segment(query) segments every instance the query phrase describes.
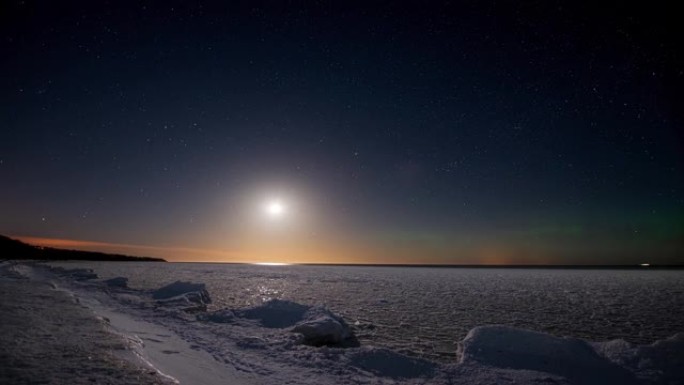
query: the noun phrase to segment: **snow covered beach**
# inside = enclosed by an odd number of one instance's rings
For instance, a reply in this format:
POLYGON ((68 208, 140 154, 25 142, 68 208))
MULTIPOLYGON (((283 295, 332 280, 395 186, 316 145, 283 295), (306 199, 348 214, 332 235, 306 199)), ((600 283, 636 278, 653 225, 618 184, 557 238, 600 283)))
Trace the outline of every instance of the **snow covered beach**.
MULTIPOLYGON (((437 360, 403 351, 400 344, 384 346, 366 335, 384 326, 357 319, 312 301, 291 300, 275 292, 278 285, 271 285, 240 306, 228 306, 227 298, 241 293, 213 292, 215 285, 204 285, 206 276, 193 271, 194 283, 174 282, 171 276, 153 278, 150 273, 134 276, 135 266, 130 264, 97 265, 94 272, 79 264, 62 264, 59 268, 4 262, 1 267, 2 277, 3 334, 9 343, 3 343, 3 362, 31 362, 36 370, 25 370, 22 378, 12 367, 3 364, 2 383, 33 382, 30 376, 55 370, 67 376, 52 383, 73 383, 68 376, 84 379, 99 372, 77 357, 69 361, 45 360, 50 345, 43 342, 45 335, 24 331, 17 319, 31 317, 50 323, 59 331, 51 334, 58 346, 69 343, 71 335, 79 335, 83 352, 93 352, 98 357, 114 357, 101 366, 109 368, 98 383, 178 382, 183 383, 290 384, 466 384, 533 383, 577 384, 632 383, 661 384, 682 383, 684 362, 684 333, 662 339, 652 344, 635 344, 620 340, 597 343, 575 338, 567 338, 506 326, 473 327, 459 342, 457 355, 437 360), (79 314, 89 321, 49 321, 55 311, 64 316, 79 314), (17 301, 30 304, 29 315, 16 311, 17 301), (51 297, 67 298, 72 302, 55 302, 51 297), (132 382, 119 372, 137 377, 132 382), (112 345, 103 345, 103 341, 120 341, 112 345), (12 316, 15 320, 12 325, 7 322, 12 316), (76 365, 76 369, 61 368, 76 365)), ((260 284, 278 274, 276 270, 251 269, 250 277, 260 284)), ((376 294, 377 307, 388 307, 395 299, 387 292, 376 294)), ((682 297, 675 287, 674 296, 682 297)))
POLYGON ((124 337, 107 331, 104 320, 95 316, 91 311, 80 304, 67 292, 59 291, 30 266, 0 263, 0 384, 34 384, 38 383, 53 384, 158 384, 162 382, 155 373, 140 365, 129 352, 128 342, 124 337))

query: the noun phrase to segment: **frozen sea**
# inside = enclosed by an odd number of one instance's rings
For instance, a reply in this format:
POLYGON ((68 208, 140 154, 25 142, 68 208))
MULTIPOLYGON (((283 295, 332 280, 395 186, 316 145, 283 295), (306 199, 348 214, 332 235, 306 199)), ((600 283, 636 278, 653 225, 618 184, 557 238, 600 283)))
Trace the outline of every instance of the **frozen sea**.
POLYGON ((208 310, 233 309, 259 305, 271 299, 281 299, 309 305, 322 305, 344 318, 351 326, 362 345, 386 348, 405 355, 440 362, 454 362, 457 357, 457 345, 473 327, 496 324, 542 332, 557 336, 577 337, 591 341, 604 341, 620 339, 637 344, 649 344, 684 331, 684 270, 533 269, 333 266, 271 266, 230 264, 69 262, 51 264, 56 266, 93 269, 101 278, 127 277, 129 288, 151 291, 178 280, 205 283, 212 300, 208 310))

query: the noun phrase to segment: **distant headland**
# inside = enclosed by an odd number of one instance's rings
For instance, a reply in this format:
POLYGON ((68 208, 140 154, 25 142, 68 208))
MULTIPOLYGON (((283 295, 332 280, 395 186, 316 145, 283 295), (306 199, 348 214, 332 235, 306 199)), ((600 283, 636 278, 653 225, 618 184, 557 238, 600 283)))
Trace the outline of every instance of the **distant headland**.
POLYGON ((0 235, 0 259, 27 260, 72 260, 95 261, 131 261, 154 262, 166 262, 163 258, 141 257, 118 254, 110 254, 99 252, 84 251, 35 246, 4 236, 0 235))

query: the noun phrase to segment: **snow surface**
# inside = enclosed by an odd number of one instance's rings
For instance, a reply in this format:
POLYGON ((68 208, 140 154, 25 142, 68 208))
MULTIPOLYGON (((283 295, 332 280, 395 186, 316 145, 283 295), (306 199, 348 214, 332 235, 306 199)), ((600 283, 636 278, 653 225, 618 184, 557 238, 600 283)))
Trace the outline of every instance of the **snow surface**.
POLYGON ((0 263, 0 384, 162 384, 164 380, 138 363, 130 353, 128 340, 109 332, 104 318, 98 318, 68 293, 54 289, 55 285, 29 266, 10 262, 0 263))
POLYGON ((457 360, 457 345, 472 328, 487 324, 496 324, 595 341, 622 339, 631 343, 649 344, 684 330, 684 271, 634 270, 470 269, 361 267, 224 265, 220 264, 105 263, 59 263, 64 268, 90 268, 103 278, 128 277, 130 287, 152 291, 175 281, 203 282, 213 301, 207 305, 207 310, 238 309, 259 305, 270 299, 280 299, 308 305, 322 305, 347 321, 361 344, 383 347, 409 355, 447 363, 457 360))
POLYGON ((125 277, 116 277, 104 281, 106 285, 110 286, 123 288, 127 288, 128 283, 128 279, 125 277))
POLYGON ((104 317, 112 328, 117 331, 120 335, 127 336, 132 343, 132 349, 146 366, 155 370, 158 374, 174 383, 191 384, 215 384, 228 383, 237 385, 251 383, 244 374, 240 374, 232 367, 220 364, 210 354, 178 336, 177 334, 158 324, 135 318, 103 306, 97 302, 93 302, 90 307, 95 313, 104 317))
MULTIPOLYGON (((302 327, 326 333, 330 330, 339 330, 332 322, 348 325, 343 316, 327 307, 310 303, 265 298, 262 302, 245 306, 225 306, 199 310, 166 300, 205 290, 202 284, 182 283, 183 290, 170 290, 168 282, 153 288, 140 288, 133 284, 128 288, 107 285, 104 280, 80 280, 65 271, 57 271, 56 286, 70 291, 95 313, 108 319, 112 329, 134 341, 131 348, 164 378, 172 378, 182 383, 283 384, 517 384, 601 384, 606 383, 683 384, 684 335, 678 334, 647 345, 638 345, 620 340, 593 342, 500 325, 482 326, 471 329, 463 339, 452 337, 459 347, 459 356, 447 361, 439 360, 369 343, 359 340, 359 346, 334 344, 307 345, 303 340, 302 327), (169 295, 157 298, 162 287, 169 295)), ((367 324, 352 322, 348 335, 374 329, 367 324)), ((396 300, 385 291, 380 299, 377 306, 391 307, 396 300)), ((447 331, 432 327, 432 333, 443 334, 447 331)), ((275 277, 271 271, 258 282, 275 277)), ((411 333, 412 328, 406 326, 404 333, 411 333)))

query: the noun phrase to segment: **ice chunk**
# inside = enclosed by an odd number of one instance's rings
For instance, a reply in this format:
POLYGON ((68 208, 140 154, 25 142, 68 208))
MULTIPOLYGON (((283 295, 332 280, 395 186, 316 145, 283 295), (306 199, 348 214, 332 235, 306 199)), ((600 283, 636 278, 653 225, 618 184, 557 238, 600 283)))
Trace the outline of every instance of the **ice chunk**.
POLYGON ((9 262, 2 265, 2 269, 4 274, 12 278, 17 279, 27 279, 31 277, 35 274, 32 267, 21 264, 16 264, 12 262, 9 262))
POLYGON ((633 371, 639 379, 656 384, 667 384, 676 383, 684 378, 684 333, 679 333, 671 337, 657 341, 649 345, 634 345, 622 340, 616 340, 593 344, 599 353, 612 361, 633 371))
POLYGON ((197 284, 187 282, 177 281, 155 291, 152 296, 160 304, 167 306, 180 307, 187 311, 191 311, 206 310, 206 304, 211 303, 211 299, 205 285, 201 283, 197 284))
POLYGON ((255 322, 262 327, 278 329, 292 328, 291 330, 302 335, 302 343, 315 346, 328 345, 353 346, 358 345, 351 329, 343 319, 322 307, 305 305, 285 300, 272 299, 260 305, 236 310, 226 309, 199 315, 198 320, 221 323, 238 323, 246 321, 255 322))
POLYGON ((317 346, 328 345, 353 346, 358 346, 358 342, 348 324, 340 317, 334 314, 326 308, 318 306, 314 306, 309 308, 302 316, 302 320, 293 327, 292 331, 303 335, 303 343, 309 345, 317 346))
POLYGON ((197 293, 191 297, 201 301, 203 303, 211 303, 211 300, 205 284, 201 283, 197 284, 188 282, 177 281, 155 291, 153 294, 153 298, 159 300, 166 300, 188 294, 197 293))
POLYGON ((538 371, 557 375, 567 378, 573 382, 585 384, 606 384, 610 383, 631 384, 636 382, 634 375, 630 372, 598 354, 589 343, 579 339, 569 338, 560 338, 548 334, 502 326, 481 326, 471 330, 459 346, 460 360, 462 364, 477 363, 491 367, 538 371))
POLYGON ((256 320, 263 326, 269 328, 284 328, 292 326, 304 319, 304 315, 310 308, 310 306, 284 300, 272 299, 260 305, 252 307, 236 310, 235 313, 239 317, 256 320))
POLYGON ((295 325, 292 331, 303 335, 303 343, 309 345, 317 346, 326 345, 338 345, 352 338, 352 331, 344 320, 323 309, 321 313, 303 321, 295 325))

